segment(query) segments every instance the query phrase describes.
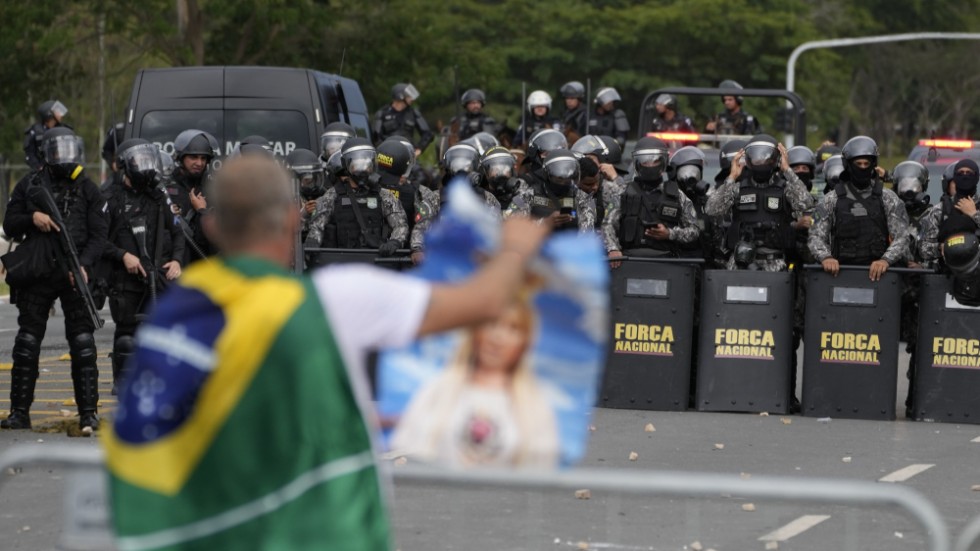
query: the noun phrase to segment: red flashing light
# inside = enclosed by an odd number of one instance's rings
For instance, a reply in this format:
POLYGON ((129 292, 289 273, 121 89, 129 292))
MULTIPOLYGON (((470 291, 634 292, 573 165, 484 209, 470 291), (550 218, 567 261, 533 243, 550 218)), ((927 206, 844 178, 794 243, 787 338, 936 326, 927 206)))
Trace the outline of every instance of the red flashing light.
POLYGON ((700 141, 700 135, 695 133, 664 132, 651 132, 646 134, 647 137, 655 137, 665 141, 697 142, 700 141))
POLYGON ((921 146, 940 148, 959 149, 969 149, 974 147, 974 142, 970 140, 940 139, 922 139, 917 143, 921 146))

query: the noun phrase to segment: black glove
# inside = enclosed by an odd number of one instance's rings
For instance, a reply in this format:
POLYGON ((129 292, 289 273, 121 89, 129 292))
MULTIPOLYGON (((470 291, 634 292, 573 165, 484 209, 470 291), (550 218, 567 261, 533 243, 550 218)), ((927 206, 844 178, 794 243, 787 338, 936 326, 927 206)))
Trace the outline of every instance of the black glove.
POLYGON ((378 252, 380 256, 385 257, 391 257, 398 249, 400 243, 396 240, 388 240, 379 247, 378 252))

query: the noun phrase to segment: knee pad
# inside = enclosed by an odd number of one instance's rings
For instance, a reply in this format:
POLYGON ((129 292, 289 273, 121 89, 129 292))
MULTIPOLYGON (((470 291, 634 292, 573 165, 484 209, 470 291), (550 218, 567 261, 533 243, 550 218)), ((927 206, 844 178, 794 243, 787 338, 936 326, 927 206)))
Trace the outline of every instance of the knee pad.
POLYGON ((125 335, 117 338, 114 343, 114 355, 125 356, 131 355, 135 348, 135 338, 130 335, 125 335))
POLYGON ((36 365, 39 359, 41 341, 33 334, 21 331, 16 335, 14 346, 12 352, 13 359, 15 364, 36 365))
POLYGON ((90 360, 93 364, 96 360, 96 349, 94 337, 92 333, 80 333, 70 338, 69 343, 70 353, 73 359, 82 360, 90 360))

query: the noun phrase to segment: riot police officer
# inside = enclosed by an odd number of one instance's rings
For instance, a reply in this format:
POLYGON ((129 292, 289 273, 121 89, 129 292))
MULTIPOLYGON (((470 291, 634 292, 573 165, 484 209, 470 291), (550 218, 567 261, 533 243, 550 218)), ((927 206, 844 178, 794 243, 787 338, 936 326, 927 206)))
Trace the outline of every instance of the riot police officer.
POLYGON ((305 242, 305 248, 377 249, 380 256, 390 256, 406 244, 408 237, 408 228, 404 210, 400 202, 389 190, 380 188, 380 177, 377 173, 377 152, 367 139, 358 137, 347 140, 341 151, 342 172, 337 183, 318 199, 316 207, 305 242))
POLYGON ((552 98, 548 93, 542 90, 536 90, 529 94, 526 101, 527 109, 527 119, 517 128, 513 143, 516 148, 522 146, 539 131, 545 129, 552 129, 560 132, 562 128, 561 122, 555 117, 550 114, 552 106, 552 98))
POLYGON ((456 137, 459 142, 482 132, 495 136, 498 130, 496 120, 484 112, 486 101, 486 95, 482 90, 474 88, 465 91, 460 98, 460 103, 464 109, 462 117, 458 119, 454 117, 450 123, 451 131, 456 137))
POLYGON ((324 163, 335 153, 340 151, 346 141, 351 138, 356 136, 356 132, 349 124, 341 122, 332 122, 326 126, 320 137, 320 157, 324 163))
POLYGON ((527 183, 517 176, 516 159, 512 153, 506 148, 501 146, 495 146, 485 151, 479 162, 479 174, 481 178, 481 186, 495 197, 504 213, 508 213, 515 195, 527 195, 527 183))
MULTIPOLYGON (((610 150, 610 145, 599 137, 585 134, 572 147, 571 151, 580 157, 580 164, 581 176, 579 184, 580 189, 590 198, 596 211, 596 228, 602 228, 606 213, 609 207, 625 187, 624 180, 608 162, 610 157, 614 152, 610 150)), ((618 149, 618 144, 609 136, 611 145, 618 149)))
POLYGON ((390 138, 377 147, 377 160, 381 186, 391 191, 399 201, 405 213, 410 238, 409 245, 412 260, 415 265, 421 263, 424 257, 424 235, 439 212, 440 199, 438 194, 426 187, 414 182, 410 179, 411 169, 414 162, 414 152, 396 139, 390 138))
POLYGON ((286 167, 290 172, 302 205, 302 231, 304 238, 309 229, 309 224, 316 210, 316 201, 326 193, 327 186, 325 170, 323 165, 317 154, 305 148, 296 148, 286 156, 285 161, 286 167))
POLYGON ((495 216, 502 216, 501 205, 494 195, 482 186, 482 179, 478 171, 481 155, 472 145, 460 143, 447 149, 442 161, 442 187, 439 193, 441 208, 446 204, 450 196, 446 191, 447 186, 453 181, 463 179, 469 184, 477 195, 482 197, 485 204, 495 216))
POLYGON ((40 147, 43 135, 47 129, 62 126, 70 128, 61 121, 68 113, 68 109, 58 100, 49 100, 41 104, 37 111, 38 121, 26 130, 23 148, 27 165, 33 170, 38 171, 44 167, 44 161, 40 154, 40 147))
POLYGON ((732 89, 733 95, 725 95, 720 98, 726 110, 719 114, 712 120, 708 122, 705 128, 706 132, 710 132, 722 135, 753 135, 761 132, 761 127, 757 119, 750 114, 742 110, 743 97, 735 92, 744 88, 734 80, 725 80, 717 87, 732 89))
POLYGON ((922 239, 919 245, 920 257, 924 263, 931 264, 938 261, 940 254, 940 244, 950 236, 957 233, 976 233, 980 227, 980 198, 977 193, 978 181, 980 181, 980 169, 975 161, 968 159, 963 159, 954 164, 951 186, 954 195, 945 194, 939 203, 931 207, 921 220, 922 232, 922 239))
POLYGON ((589 196, 579 188, 581 170, 578 157, 568 149, 556 149, 548 152, 540 172, 533 178, 528 178, 526 191, 520 194, 519 200, 514 200, 511 212, 549 220, 557 231, 574 230, 585 232, 595 230, 595 204, 589 196))
POLYGON ((837 275, 840 264, 870 265, 869 276, 872 281, 878 281, 888 268, 904 260, 908 245, 908 220, 903 203, 892 191, 884 188, 876 170, 878 158, 877 144, 868 136, 855 136, 841 148, 845 168, 835 189, 825 194, 816 211, 814 223, 810 231, 808 243, 810 251, 816 261, 820 262, 827 273, 837 275))
POLYGON ((615 197, 603 223, 602 232, 606 249, 610 257, 633 256, 655 257, 664 256, 679 256, 682 250, 697 242, 700 234, 694 204, 682 191, 676 181, 664 179, 669 156, 667 144, 658 138, 644 137, 638 141, 633 152, 634 173, 624 190, 615 197))
POLYGON ((175 224, 164 191, 158 187, 162 169, 157 147, 145 140, 131 139, 120 144, 119 164, 124 181, 108 188, 105 193, 108 207, 109 229, 107 244, 102 254, 103 260, 109 264, 109 306, 115 326, 112 357, 113 395, 122 380, 125 366, 135 347, 134 335, 138 325, 138 315, 145 314, 158 295, 166 289, 168 281, 176 279, 181 273, 181 261, 184 257, 184 235, 175 224))
POLYGON ((659 94, 654 101, 654 105, 657 115, 652 121, 652 130, 655 132, 668 132, 691 133, 695 132, 693 121, 687 116, 679 112, 677 99, 672 94, 659 94))
POLYGON ((174 160, 176 165, 170 181, 165 185, 174 219, 185 236, 185 248, 181 266, 185 267, 194 261, 205 258, 214 253, 213 248, 204 233, 201 221, 207 210, 207 202, 203 192, 206 172, 210 164, 218 155, 219 145, 216 139, 207 132, 195 129, 189 129, 178 134, 174 141, 174 160))
POLYGON ((711 253, 712 244, 711 237, 714 232, 713 223, 714 219, 705 213, 704 208, 710 187, 710 183, 702 179, 703 170, 705 162, 705 154, 695 146, 685 146, 678 149, 669 157, 667 167, 668 181, 676 184, 686 197, 692 201, 696 215, 695 221, 699 231, 699 241, 695 243, 688 243, 686 249, 685 256, 694 256, 700 258, 708 258, 711 253))
POLYGON ((412 105, 419 96, 419 91, 410 83, 397 83, 392 89, 391 94, 392 100, 390 104, 378 110, 375 115, 373 130, 374 143, 379 144, 386 139, 395 135, 403 136, 415 144, 415 156, 419 156, 433 140, 434 136, 426 120, 418 109, 412 105), (419 141, 414 138, 417 132, 419 141))
POLYGON ((18 330, 12 351, 13 361, 11 372, 11 414, 0 423, 0 427, 10 429, 29 429, 31 425, 29 413, 39 372, 39 356, 49 314, 55 299, 60 300, 65 313, 65 330, 71 357, 71 371, 80 426, 85 432, 98 428, 98 374, 96 346, 93 333, 96 328, 81 293, 76 287, 86 286, 89 273, 102 254, 108 231, 104 202, 96 185, 83 172, 83 148, 81 140, 67 127, 55 127, 45 131, 41 143, 41 154, 44 161, 43 169, 29 174, 18 182, 12 193, 3 222, 3 229, 8 236, 25 238, 16 250, 31 261, 23 264, 6 261, 7 276, 18 311, 18 330), (85 281, 79 281, 72 277, 60 240, 69 237, 75 245, 85 281), (39 197, 49 193, 60 210, 60 215, 67 227, 57 227, 54 213, 47 212, 39 197))
POLYGON ((563 84, 559 91, 564 101, 565 107, 561 121, 569 142, 574 144, 576 140, 588 133, 587 120, 587 110, 585 104, 586 89, 580 81, 571 81, 563 84))
POLYGON ((823 191, 826 194, 833 190, 840 182, 840 177, 844 170, 844 164, 842 156, 838 154, 830 157, 822 164, 822 172, 824 177, 825 183, 823 191))
POLYGON ((611 87, 604 87, 598 91, 594 100, 594 110, 589 122, 589 134, 596 135, 608 135, 614 137, 620 147, 624 147, 630 128, 624 112, 619 106, 621 98, 617 90, 611 87))
POLYGON ((122 181, 122 174, 121 167, 117 165, 116 158, 118 153, 117 149, 121 142, 125 128, 124 123, 116 123, 107 133, 102 145, 101 156, 105 162, 109 170, 106 180, 101 183, 100 190, 105 191, 111 184, 120 184, 122 181))
POLYGON ((726 235, 726 248, 733 252, 726 263, 727 269, 759 269, 767 271, 785 271, 788 265, 786 259, 793 247, 792 222, 794 212, 803 212, 812 206, 812 198, 801 181, 789 167, 786 149, 771 136, 761 134, 755 136, 732 160, 729 177, 707 199, 705 211, 709 216, 722 217, 731 212, 732 220, 726 235))

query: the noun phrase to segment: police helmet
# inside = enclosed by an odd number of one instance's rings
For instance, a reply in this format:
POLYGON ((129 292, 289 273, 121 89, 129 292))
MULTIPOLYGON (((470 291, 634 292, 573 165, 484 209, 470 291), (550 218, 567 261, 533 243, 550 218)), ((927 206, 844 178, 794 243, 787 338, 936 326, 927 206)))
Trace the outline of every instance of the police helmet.
POLYGON ((594 103, 599 106, 614 102, 621 101, 621 97, 616 89, 612 87, 605 87, 598 90, 595 97, 594 103))
POLYGON ((174 159, 179 162, 185 155, 202 155, 206 156, 210 159, 217 156, 219 151, 219 145, 216 139, 210 134, 204 131, 195 129, 189 129, 178 134, 174 141, 174 159))
POLYGON ((941 181, 944 195, 947 192, 949 185, 953 180, 955 173, 955 163, 951 163, 946 166, 943 172, 941 181))
POLYGON ((394 140, 386 140, 377 146, 377 165, 382 185, 388 188, 396 188, 401 185, 401 179, 408 176, 411 169, 411 163, 414 156, 414 151, 409 151, 401 142, 394 140))
POLYGON ((415 155, 415 146, 411 141, 403 136, 398 135, 394 135, 386 138, 385 142, 392 141, 401 144, 409 154, 409 170, 417 164, 417 159, 415 155))
POLYGON ((447 149, 443 157, 443 167, 447 173, 451 175, 468 174, 475 170, 480 156, 478 151, 471 145, 461 143, 447 149))
POLYGON ((138 138, 133 138, 125 141, 119 145, 119 163, 123 172, 133 188, 141 190, 154 188, 162 175, 162 166, 160 161, 159 148, 146 140, 138 138))
POLYGON ((236 146, 229 155, 229 158, 232 158, 244 156, 259 156, 270 159, 275 159, 276 157, 271 148, 265 144, 269 142, 247 143, 243 141, 236 146))
POLYGON ((240 141, 240 145, 258 145, 266 147, 271 149, 271 141, 264 137, 259 135, 251 135, 244 138, 240 141))
POLYGON ((780 156, 777 140, 770 135, 764 134, 759 134, 752 138, 745 147, 745 152, 746 166, 751 167, 770 167, 775 168, 778 164, 780 156))
POLYGON ((582 155, 594 155, 601 160, 609 154, 609 150, 606 144, 599 137, 592 135, 583 135, 571 146, 571 152, 582 155))
POLYGON ((484 106, 486 102, 486 97, 484 91, 474 88, 465 91, 460 98, 461 105, 465 107, 468 103, 476 101, 477 102, 484 106))
POLYGON ((895 191, 900 197, 906 194, 914 195, 922 192, 926 190, 928 186, 928 171, 921 163, 914 161, 905 161, 898 164, 895 168, 892 173, 893 180, 895 184, 895 191))
POLYGON ((732 160, 736 154, 746 146, 748 142, 744 140, 730 140, 722 146, 719 152, 719 163, 722 171, 730 171, 732 160))
POLYGON ((460 142, 473 146, 481 155, 488 149, 495 146, 499 146, 500 142, 492 134, 485 132, 480 132, 460 142))
POLYGON ((516 172, 516 159, 512 153, 506 148, 501 146, 495 146, 486 150, 479 160, 480 170, 484 177, 494 185, 499 182, 503 182, 515 176, 516 172))
POLYGON ((161 167, 161 176, 164 180, 168 180, 171 178, 176 166, 172 156, 168 154, 163 150, 158 148, 158 155, 160 159, 161 167))
POLYGON ((40 122, 44 123, 49 120, 54 119, 59 121, 68 114, 68 109, 59 100, 50 100, 44 102, 38 107, 37 114, 40 122))
POLYGON ((391 91, 392 99, 394 100, 409 101, 407 100, 414 101, 420 96, 419 91, 410 83, 399 83, 394 85, 391 91))
POLYGON ((848 164, 859 158, 868 158, 872 163, 872 167, 876 165, 879 154, 877 143, 872 138, 865 136, 855 136, 846 142, 842 149, 842 159, 848 164))
POLYGON ((528 142, 527 154, 527 158, 535 160, 542 160, 552 151, 558 149, 566 149, 568 146, 567 139, 563 133, 553 129, 541 129, 534 133, 528 142))
POLYGON ((655 100, 655 105, 662 105, 671 110, 676 111, 678 107, 678 103, 676 98, 673 95, 664 93, 657 96, 655 100))
POLYGON ((575 98, 581 100, 585 98, 586 90, 584 85, 578 81, 571 81, 563 84, 559 91, 563 98, 575 98))
POLYGON ((980 244, 975 233, 959 233, 951 236, 946 239, 943 244, 943 254, 946 265, 954 275, 959 275, 974 273, 980 261, 980 244))
POLYGON ((350 177, 360 181, 365 178, 376 172, 377 164, 377 151, 368 139, 359 137, 349 138, 341 150, 341 164, 343 169, 350 177))
POLYGON ((295 185, 301 197, 307 201, 315 199, 325 194, 325 175, 323 166, 318 155, 309 149, 301 148, 296 148, 286 156, 285 161, 286 168, 290 171, 295 185))
POLYGON ((605 145, 608 151, 605 157, 600 156, 600 162, 616 165, 622 162, 623 153, 622 148, 613 136, 604 135, 597 136, 605 145))
POLYGON ((818 173, 822 171, 824 162, 832 156, 841 154, 841 148, 835 145, 829 144, 823 144, 816 151, 816 169, 818 173))
POLYGON ((84 163, 84 141, 69 128, 58 126, 46 130, 42 136, 41 145, 41 154, 46 165, 52 168, 62 176, 67 176, 71 174, 84 163))
POLYGON ((840 177, 844 170, 844 163, 841 155, 833 155, 824 162, 823 167, 823 172, 827 187, 824 189, 830 189, 836 186, 840 181, 840 177))
POLYGON ((324 169, 326 173, 333 175, 337 175, 341 174, 343 170, 342 155, 342 151, 338 150, 329 157, 324 163, 324 169))
POLYGON ((701 180, 705 159, 705 155, 699 148, 692 146, 685 146, 676 150, 670 157, 668 163, 668 172, 669 176, 686 187, 695 184, 701 180))
POLYGON ((787 151, 788 162, 791 167, 798 165, 805 165, 809 167, 811 173, 814 173, 816 169, 816 157, 813 151, 808 148, 808 147, 800 145, 789 148, 787 151))
POLYGON ((565 187, 568 186, 577 186, 580 178, 580 166, 577 158, 569 149, 558 149, 551 152, 548 157, 544 162, 544 168, 548 182, 555 186, 565 187))
POLYGON ((641 175, 648 179, 651 177, 659 177, 667 167, 669 149, 666 143, 661 139, 654 137, 644 137, 637 141, 632 154, 633 163, 637 174, 641 175))
POLYGON ((346 141, 356 135, 355 129, 346 123, 340 122, 334 122, 327 125, 320 137, 320 150, 321 156, 325 159, 329 158, 332 154, 340 150, 346 141))
POLYGON ((549 111, 552 106, 552 98, 548 93, 542 90, 535 90, 528 95, 527 100, 527 109, 532 112, 535 107, 546 107, 549 111))
MULTIPOLYGON (((742 90, 743 88, 739 83, 735 81, 730 79, 726 79, 721 82, 718 86, 718 88, 722 88, 736 90, 742 90)), ((736 92, 731 94, 725 94, 734 96, 738 105, 742 105, 744 98, 740 95, 736 95, 736 92)), ((724 96, 722 96, 722 101, 724 101, 724 96)))
POLYGON ((101 157, 106 163, 110 164, 115 160, 118 146, 123 140, 123 136, 125 128, 125 123, 116 123, 113 127, 109 129, 103 142, 101 153, 101 157))

